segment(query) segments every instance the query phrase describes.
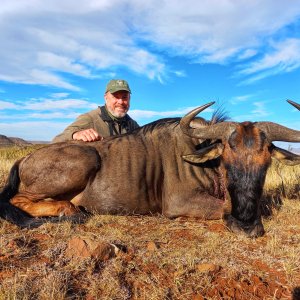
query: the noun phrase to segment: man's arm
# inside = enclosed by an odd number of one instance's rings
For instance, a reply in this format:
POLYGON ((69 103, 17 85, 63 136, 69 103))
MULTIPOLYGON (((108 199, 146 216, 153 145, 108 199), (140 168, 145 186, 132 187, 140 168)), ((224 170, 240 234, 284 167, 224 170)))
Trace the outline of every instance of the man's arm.
POLYGON ((75 132, 72 137, 73 137, 73 140, 81 140, 86 142, 90 142, 104 139, 101 137, 95 129, 91 128, 90 128, 88 129, 87 129, 75 132))
POLYGON ((75 140, 91 141, 100 140, 101 138, 97 132, 93 129, 93 122, 91 117, 87 114, 82 114, 84 115, 81 115, 70 125, 60 134, 55 137, 52 142, 54 143, 75 140))

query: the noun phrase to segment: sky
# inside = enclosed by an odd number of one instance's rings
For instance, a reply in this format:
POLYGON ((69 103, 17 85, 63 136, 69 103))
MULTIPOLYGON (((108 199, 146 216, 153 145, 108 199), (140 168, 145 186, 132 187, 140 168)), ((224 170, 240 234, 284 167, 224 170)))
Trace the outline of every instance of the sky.
MULTIPOLYGON (((222 107, 233 121, 273 121, 300 131, 300 113, 285 101, 289 99, 300 103, 300 0, 198 0, 146 0, 87 0, 83 1, 59 0, 1 0, 0 12, 0 133, 10 137, 18 137, 33 141, 50 141, 81 114, 104 104, 105 86, 110 79, 127 79, 132 91, 129 115, 142 125, 164 117, 180 117, 193 108, 215 100, 213 108, 222 107)), ((200 115, 207 119, 211 117, 213 109, 209 108, 200 115)))

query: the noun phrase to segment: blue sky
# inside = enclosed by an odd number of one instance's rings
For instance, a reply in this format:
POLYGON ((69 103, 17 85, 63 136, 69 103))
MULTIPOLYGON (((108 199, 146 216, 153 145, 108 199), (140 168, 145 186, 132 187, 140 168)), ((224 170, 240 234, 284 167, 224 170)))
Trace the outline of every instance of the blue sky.
MULTIPOLYGON (((272 121, 300 130, 300 114, 284 100, 291 99, 300 103, 300 1, 284 0, 245 1, 213 0, 202 1, 180 0, 165 1, 115 0, 88 0, 82 1, 60 0, 2 0, 0 10, 0 134, 32 140, 50 140, 59 133, 80 114, 103 104, 103 96, 106 83, 113 78, 127 79, 132 90, 130 115, 142 125, 154 120, 165 117, 181 116, 192 108, 211 101, 218 101, 234 121, 272 121)), ((202 116, 210 119, 212 109, 208 109, 202 116)))

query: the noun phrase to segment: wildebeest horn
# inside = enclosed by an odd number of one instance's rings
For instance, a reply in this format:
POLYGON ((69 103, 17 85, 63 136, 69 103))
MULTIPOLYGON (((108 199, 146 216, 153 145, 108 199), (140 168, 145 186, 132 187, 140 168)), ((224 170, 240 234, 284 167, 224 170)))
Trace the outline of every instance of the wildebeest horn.
MULTIPOLYGON (((269 141, 276 141, 295 142, 300 142, 300 131, 291 129, 275 123, 269 122, 259 122, 255 124, 255 126, 261 129, 266 135, 269 141)), ((300 110, 300 105, 297 103, 287 99, 287 103, 288 102, 299 110, 300 110)))
POLYGON ((195 128, 191 128, 190 125, 191 122, 195 117, 198 114, 215 103, 216 102, 211 102, 194 109, 183 117, 180 122, 180 127, 184 134, 194 138, 205 139, 220 139, 227 138, 230 134, 235 128, 234 122, 227 122, 219 123, 211 125, 205 125, 195 128))
POLYGON ((291 100, 288 100, 286 101, 295 107, 299 110, 300 110, 300 104, 297 103, 291 100))

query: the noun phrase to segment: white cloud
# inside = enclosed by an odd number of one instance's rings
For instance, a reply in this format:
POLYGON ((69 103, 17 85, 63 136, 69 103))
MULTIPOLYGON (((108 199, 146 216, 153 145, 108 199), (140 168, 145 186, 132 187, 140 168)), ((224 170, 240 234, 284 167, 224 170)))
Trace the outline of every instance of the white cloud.
POLYGON ((174 74, 178 77, 186 77, 186 75, 185 71, 181 70, 176 70, 178 71, 173 71, 174 74))
POLYGON ((295 69, 300 67, 300 39, 289 39, 277 43, 273 42, 272 44, 273 48, 272 52, 265 55, 260 59, 256 61, 250 63, 241 70, 239 74, 246 75, 254 75, 248 79, 247 82, 252 82, 261 79, 270 75, 271 74, 276 74, 285 72, 289 72, 295 69))
POLYGON ((244 60, 250 58, 254 56, 258 53, 258 51, 250 48, 251 49, 245 49, 247 50, 243 51, 238 55, 238 59, 240 60, 244 60))
POLYGON ((0 110, 9 109, 19 110, 24 111, 24 110, 37 111, 43 111, 48 113, 48 111, 63 110, 70 110, 83 109, 88 110, 97 108, 97 104, 90 102, 86 100, 76 99, 61 99, 57 100, 49 99, 44 99, 40 100, 35 100, 23 101, 26 103, 12 103, 5 101, 0 101, 0 110))
POLYGON ((69 90, 78 91, 81 89, 69 83, 63 79, 61 77, 50 72, 36 69, 34 69, 29 73, 31 76, 31 80, 28 81, 24 80, 24 83, 37 84, 39 84, 49 86, 53 86, 67 89, 69 90))
POLYGON ((63 56, 57 55, 53 53, 47 52, 40 52, 38 53, 37 54, 37 58, 39 66, 43 67, 47 67, 50 69, 56 70, 61 72, 65 72, 77 75, 78 76, 87 77, 91 77, 90 71, 86 69, 82 64, 74 63, 70 58, 63 56))
POLYGON ((250 104, 255 107, 252 109, 249 108, 249 112, 245 113, 247 114, 242 114, 236 115, 233 119, 234 121, 241 122, 248 120, 253 122, 256 121, 264 120, 271 115, 272 115, 272 112, 266 107, 266 103, 265 102, 261 102, 257 101, 250 104))
POLYGON ((9 109, 16 109, 18 106, 14 104, 9 102, 3 101, 0 100, 0 110, 9 109))
POLYGON ((264 117, 270 115, 270 111, 266 109, 265 104, 264 102, 254 102, 253 104, 255 107, 255 109, 251 111, 252 114, 258 117, 264 117))
MULTIPOLYGON (((49 112, 45 113, 41 112, 28 112, 20 114, 16 114, 12 115, 0 113, 0 120, 5 121, 3 120, 14 122, 18 121, 31 120, 55 120, 55 122, 58 120, 70 120, 70 122, 74 121, 78 116, 80 114, 79 112, 69 111, 68 112, 64 111, 58 111, 56 112, 49 112)), ((1 132, 1 127, 0 130, 1 132)))
POLYGON ((69 96, 69 93, 53 93, 50 95, 51 97, 56 99, 57 98, 65 98, 69 96))
POLYGON ((34 102, 34 103, 29 102, 24 105, 23 109, 30 110, 40 110, 44 111, 49 110, 55 110, 62 109, 60 110, 71 109, 76 109, 83 108, 88 110, 89 109, 93 109, 97 107, 97 105, 93 103, 89 103, 88 101, 84 100, 74 99, 70 99, 56 100, 46 99, 46 100, 38 102, 34 102))
POLYGON ((47 121, 26 121, 24 122, 18 122, 8 123, 0 122, 0 128, 1 134, 11 137, 20 137, 26 140, 49 141, 53 139, 58 133, 62 132, 64 128, 69 124, 63 123, 47 121))
POLYGON ((251 94, 247 94, 249 95, 236 96, 231 99, 230 100, 229 102, 234 105, 237 104, 242 103, 240 102, 245 102, 252 98, 255 95, 251 94))
POLYGON ((273 0, 262 1, 255 0, 250 2, 245 0, 232 2, 232 1, 221 0, 199 1, 197 2, 190 0, 185 1, 175 0, 170 2, 149 1, 137 4, 134 8, 134 22, 146 40, 150 40, 154 43, 180 54, 197 56, 205 61, 214 62, 225 62, 230 58, 237 54, 239 58, 252 56, 257 51, 256 48, 269 37, 276 33, 279 29, 293 22, 300 15, 300 8, 297 2, 292 2, 287 6, 285 2, 281 1, 277 1, 275 6, 273 0), (159 5, 159 9, 155 8, 159 5))
POLYGON ((10 4, 4 5, 5 14, 0 12, 0 35, 4 46, 0 50, 0 80, 29 84, 36 84, 52 86, 78 91, 79 87, 71 83, 65 73, 88 78, 94 78, 102 73, 108 73, 109 69, 118 66, 123 66, 137 73, 145 75, 152 79, 162 78, 165 71, 163 62, 159 57, 145 49, 139 47, 135 41, 131 38, 127 14, 123 13, 124 6, 129 5, 120 1, 87 1, 81 5, 77 4, 76 9, 71 1, 54 1, 45 5, 43 1, 28 0, 14 5, 10 4))
MULTIPOLYGON (((176 110, 170 111, 158 111, 138 110, 130 110, 130 115, 133 119, 137 119, 138 120, 142 119, 157 118, 155 119, 162 118, 177 117, 181 117, 189 112, 195 108, 196 107, 186 107, 184 108, 180 108, 176 110)), ((214 110, 211 108, 207 108, 204 113, 210 113, 214 110)))
MULTIPOLYGON (((32 70, 28 70, 28 74, 24 69, 21 73, 17 74, 6 74, 0 73, 0 80, 6 81, 9 82, 14 82, 26 84, 35 84, 49 86, 53 86, 62 88, 74 91, 80 91, 80 88, 73 85, 67 82, 66 80, 59 76, 47 71, 36 69, 30 69, 32 70), (26 74, 22 74, 22 73, 26 73, 26 74)), ((15 70, 11 70, 12 72, 15 70)))
MULTIPOLYGON (((181 76, 185 71, 173 71, 165 59, 165 54, 185 56, 194 62, 223 64, 232 61, 238 62, 246 59, 258 57, 262 51, 260 47, 273 38, 276 42, 276 35, 280 30, 296 21, 300 14, 300 7, 297 1, 286 2, 269 0, 261 1, 257 0, 249 1, 208 0, 200 1, 188 0, 183 2, 179 0, 169 1, 151 0, 147 1, 133 0, 88 0, 76 3, 69 0, 63 1, 54 0, 46 3, 41 0, 3 0, 1 4, 0 19, 0 39, 2 47, 0 49, 0 80, 19 83, 46 85, 76 91, 80 90, 80 85, 72 82, 67 74, 88 78, 115 72, 115 67, 122 67, 149 78, 163 82, 171 74, 181 76)), ((256 63, 251 63, 242 70, 243 75, 254 74, 253 81, 274 74, 279 71, 286 72, 300 66, 296 63, 299 46, 294 39, 294 46, 291 39, 287 41, 291 47, 284 47, 284 42, 270 54, 270 47, 264 48, 265 56, 256 63), (282 64, 276 64, 280 59, 284 59, 282 64), (271 69, 273 72, 264 72, 271 69)))

